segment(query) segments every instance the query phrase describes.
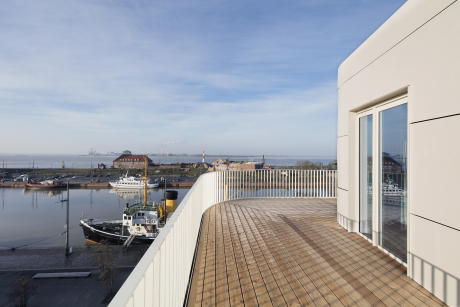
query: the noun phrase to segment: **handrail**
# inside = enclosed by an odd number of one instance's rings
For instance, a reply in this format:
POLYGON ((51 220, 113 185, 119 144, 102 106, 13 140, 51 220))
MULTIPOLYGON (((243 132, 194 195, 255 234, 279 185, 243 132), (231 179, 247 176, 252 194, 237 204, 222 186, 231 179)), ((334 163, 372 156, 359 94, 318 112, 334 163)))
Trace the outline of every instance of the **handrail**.
POLYGON ((182 306, 186 295, 198 235, 202 216, 205 211, 214 205, 229 199, 240 199, 256 197, 337 197, 337 171, 305 170, 245 170, 243 171, 220 171, 208 173, 201 176, 186 195, 158 236, 146 252, 111 302, 109 306, 113 307, 130 306, 182 306))

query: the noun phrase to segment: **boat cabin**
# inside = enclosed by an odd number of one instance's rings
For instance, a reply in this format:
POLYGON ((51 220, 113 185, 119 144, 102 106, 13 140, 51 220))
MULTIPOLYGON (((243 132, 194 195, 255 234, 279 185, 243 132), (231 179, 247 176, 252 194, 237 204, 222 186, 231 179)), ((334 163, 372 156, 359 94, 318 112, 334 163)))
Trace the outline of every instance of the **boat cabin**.
POLYGON ((157 212, 153 211, 137 211, 132 214, 123 214, 123 224, 126 226, 130 226, 147 225, 156 224, 157 214, 157 212))

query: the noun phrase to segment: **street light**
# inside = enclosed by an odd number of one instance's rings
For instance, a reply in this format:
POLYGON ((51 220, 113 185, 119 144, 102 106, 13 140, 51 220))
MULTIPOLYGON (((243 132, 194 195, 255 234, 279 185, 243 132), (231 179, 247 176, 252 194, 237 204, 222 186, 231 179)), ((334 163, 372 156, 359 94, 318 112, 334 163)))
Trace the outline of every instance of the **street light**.
POLYGON ((69 181, 70 179, 71 178, 67 179, 67 199, 64 199, 60 201, 63 202, 65 201, 67 205, 66 208, 66 256, 68 256, 72 253, 70 253, 69 244, 69 181))

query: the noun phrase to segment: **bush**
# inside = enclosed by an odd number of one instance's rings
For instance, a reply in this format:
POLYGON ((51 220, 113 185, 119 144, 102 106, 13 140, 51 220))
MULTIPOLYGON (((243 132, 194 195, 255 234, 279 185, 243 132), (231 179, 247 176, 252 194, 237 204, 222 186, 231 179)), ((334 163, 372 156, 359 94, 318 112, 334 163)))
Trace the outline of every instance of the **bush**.
POLYGON ((37 287, 31 283, 33 279, 28 275, 24 275, 19 277, 14 281, 15 286, 13 290, 9 293, 8 298, 10 302, 14 302, 16 307, 27 307, 29 301, 31 297, 37 293, 37 287))

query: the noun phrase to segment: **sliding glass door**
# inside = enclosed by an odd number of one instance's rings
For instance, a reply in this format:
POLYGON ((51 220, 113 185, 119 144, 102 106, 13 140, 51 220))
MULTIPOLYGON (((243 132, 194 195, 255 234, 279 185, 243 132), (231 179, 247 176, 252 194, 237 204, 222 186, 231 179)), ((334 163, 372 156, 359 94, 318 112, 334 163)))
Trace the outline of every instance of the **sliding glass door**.
POLYGON ((407 159, 408 145, 408 107, 406 97, 401 97, 373 107, 360 113, 358 117, 359 131, 359 230, 362 235, 370 239, 374 245, 379 245, 398 258, 407 263, 407 175, 408 163, 407 159))
POLYGON ((367 237, 372 240, 372 213, 373 199, 372 195, 373 191, 372 177, 373 137, 373 114, 359 118, 359 142, 360 146, 359 155, 360 181, 359 185, 360 195, 360 232, 367 237))
POLYGON ((403 104, 398 106, 381 111, 379 115, 380 129, 379 133, 380 139, 379 153, 380 163, 379 178, 380 176, 380 240, 379 244, 404 262, 407 262, 407 139, 408 133, 407 104, 403 104))

